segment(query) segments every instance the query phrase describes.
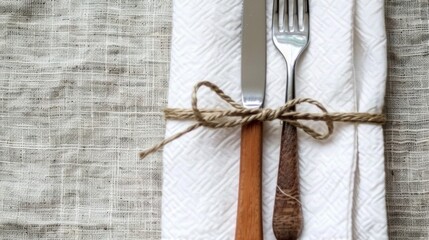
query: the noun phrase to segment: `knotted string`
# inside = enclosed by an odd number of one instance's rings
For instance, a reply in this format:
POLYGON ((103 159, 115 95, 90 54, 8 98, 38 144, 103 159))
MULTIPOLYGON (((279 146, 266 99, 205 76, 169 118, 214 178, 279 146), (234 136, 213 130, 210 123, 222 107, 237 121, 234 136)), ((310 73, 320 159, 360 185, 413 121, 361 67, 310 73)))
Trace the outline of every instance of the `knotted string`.
POLYGON ((280 120, 301 129, 306 133, 315 139, 320 140, 326 139, 334 132, 334 122, 370 123, 377 124, 383 124, 386 120, 383 114, 359 113, 329 113, 325 107, 319 102, 310 98, 299 98, 288 101, 286 104, 276 109, 271 109, 267 108, 261 109, 248 109, 236 102, 216 85, 208 81, 203 81, 195 84, 192 95, 192 109, 188 109, 168 108, 164 110, 166 120, 194 120, 198 122, 181 131, 167 138, 158 144, 140 153, 140 158, 144 158, 149 155, 159 150, 169 143, 201 127, 215 128, 230 128, 245 125, 254 121, 267 121, 280 120), (204 86, 208 88, 219 96, 222 100, 230 105, 232 109, 199 109, 197 96, 199 89, 204 86), (322 121, 326 124, 327 132, 320 132, 298 121, 303 120, 322 121), (316 107, 322 112, 318 113, 296 112, 291 110, 295 106, 306 103, 316 107))

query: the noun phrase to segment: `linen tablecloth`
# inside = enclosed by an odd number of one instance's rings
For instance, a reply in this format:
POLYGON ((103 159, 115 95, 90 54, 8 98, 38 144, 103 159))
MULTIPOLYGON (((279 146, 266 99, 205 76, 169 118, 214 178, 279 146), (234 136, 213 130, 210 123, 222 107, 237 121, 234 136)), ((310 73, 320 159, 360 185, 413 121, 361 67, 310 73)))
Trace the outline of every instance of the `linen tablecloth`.
POLYGON ((169 0, 138 0, 116 1, 97 0, 83 1, 55 0, 1 0, 0 5, 0 239, 160 239, 161 163, 161 153, 156 154, 146 161, 140 161, 138 151, 159 141, 164 137, 164 123, 161 110, 166 105, 171 18, 169 0))
POLYGON ((387 83, 386 112, 388 121, 385 127, 386 150, 387 200, 390 239, 429 239, 429 160, 429 146, 427 142, 429 135, 429 112, 428 108, 429 98, 429 5, 429 1, 397 0, 386 0, 386 15, 389 49, 389 74, 387 83))
MULTIPOLYGON (((299 146, 301 185, 304 219, 302 239, 387 239, 384 175, 383 137, 381 126, 344 124, 336 124, 335 134, 327 141, 317 141, 299 132, 299 146)), ((311 41, 308 49, 303 55, 297 71, 297 97, 313 97, 325 104, 330 111, 355 112, 382 112, 386 74, 386 41, 384 23, 384 1, 332 1, 310 1, 311 10, 311 41)), ((239 157, 239 129, 210 130, 201 129, 167 146, 164 152, 164 171, 162 235, 166 239, 230 239, 234 236, 236 212, 239 157)), ((194 84, 202 80, 211 80, 236 99, 240 99, 240 41, 242 1, 219 1, 175 1, 173 7, 173 38, 169 103, 170 107, 190 107, 190 93, 194 84)), ((266 239, 274 239, 271 224, 280 142, 280 123, 265 123, 263 163, 264 233, 266 239)), ((271 20, 267 19, 268 59, 266 107, 277 107, 283 103, 285 88, 285 62, 272 44, 270 30, 271 20)), ((188 123, 170 121, 167 125, 167 136, 184 128, 188 123)), ((219 106, 218 99, 208 94, 202 94, 204 100, 199 101, 204 106, 219 106)), ((267 17, 272 13, 272 1, 267 1, 267 17)), ((299 111, 313 110, 301 105, 299 111)))

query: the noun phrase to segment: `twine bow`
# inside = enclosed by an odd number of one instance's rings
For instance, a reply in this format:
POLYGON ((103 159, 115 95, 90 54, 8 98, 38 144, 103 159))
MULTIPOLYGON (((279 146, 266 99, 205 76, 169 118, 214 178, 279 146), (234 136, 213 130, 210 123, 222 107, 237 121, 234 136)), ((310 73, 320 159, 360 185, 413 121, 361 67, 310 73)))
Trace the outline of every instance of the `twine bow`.
POLYGON ((301 129, 306 133, 315 139, 320 140, 326 139, 334 132, 334 122, 370 123, 379 124, 384 124, 386 120, 383 114, 359 113, 329 113, 325 107, 319 102, 310 98, 299 98, 288 101, 286 104, 276 109, 271 109, 267 108, 261 109, 248 109, 236 102, 216 85, 208 81, 203 81, 195 84, 192 95, 192 109, 188 109, 168 108, 164 110, 166 120, 194 120, 198 122, 190 126, 182 131, 167 138, 158 144, 140 153, 140 158, 144 158, 149 155, 159 150, 169 143, 200 127, 217 128, 230 128, 245 125, 253 121, 267 121, 280 120, 301 129), (202 86, 207 87, 233 108, 230 109, 199 109, 197 93, 202 86), (298 121, 299 120, 306 120, 321 121, 325 122, 327 128, 327 132, 320 132, 298 121), (290 110, 294 107, 305 102, 316 107, 322 112, 318 113, 296 112, 290 110))

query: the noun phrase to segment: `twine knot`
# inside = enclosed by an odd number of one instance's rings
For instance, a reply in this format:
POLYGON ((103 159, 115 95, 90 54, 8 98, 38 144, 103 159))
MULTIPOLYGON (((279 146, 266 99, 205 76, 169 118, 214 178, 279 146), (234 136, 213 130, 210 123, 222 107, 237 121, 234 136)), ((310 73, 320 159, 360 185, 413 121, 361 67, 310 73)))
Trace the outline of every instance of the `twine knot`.
POLYGON ((168 108, 164 110, 166 120, 195 120, 197 123, 167 138, 158 144, 140 153, 140 158, 145 158, 146 156, 159 150, 169 143, 200 127, 217 128, 230 128, 245 125, 254 121, 267 121, 280 120, 301 129, 306 133, 315 139, 320 140, 326 139, 331 136, 334 130, 334 122, 370 123, 377 124, 383 124, 386 120, 383 114, 359 113, 329 113, 325 107, 319 102, 310 98, 299 98, 288 101, 286 104, 276 109, 271 109, 267 108, 261 109, 249 109, 236 102, 216 85, 208 81, 203 81, 195 84, 192 95, 192 109, 168 108), (232 109, 200 109, 198 106, 198 99, 197 94, 199 90, 203 86, 208 88, 219 96, 222 100, 230 105, 232 109), (318 131, 309 126, 298 121, 302 120, 323 121, 326 125, 328 131, 322 132, 318 131), (296 105, 306 103, 316 107, 322 112, 316 113, 298 112, 294 111, 296 105))

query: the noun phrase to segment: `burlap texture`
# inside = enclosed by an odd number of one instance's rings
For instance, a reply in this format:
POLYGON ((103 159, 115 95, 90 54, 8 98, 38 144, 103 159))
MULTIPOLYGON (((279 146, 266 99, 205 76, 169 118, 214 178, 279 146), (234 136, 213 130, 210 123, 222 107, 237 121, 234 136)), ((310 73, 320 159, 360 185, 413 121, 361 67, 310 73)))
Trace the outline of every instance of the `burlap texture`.
POLYGON ((428 143, 429 135, 429 51, 429 2, 425 0, 386 0, 387 27, 389 48, 389 75, 387 85, 386 110, 388 122, 385 128, 387 184, 387 199, 390 239, 429 239, 429 147, 428 143))
POLYGON ((156 154, 144 161, 139 160, 138 151, 162 140, 164 136, 164 122, 161 110, 166 104, 171 20, 171 0, 84 0, 80 1, 62 0, 1 0, 0 5, 0 239, 160 239, 161 154, 156 154))

